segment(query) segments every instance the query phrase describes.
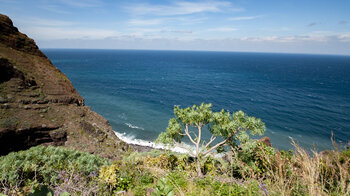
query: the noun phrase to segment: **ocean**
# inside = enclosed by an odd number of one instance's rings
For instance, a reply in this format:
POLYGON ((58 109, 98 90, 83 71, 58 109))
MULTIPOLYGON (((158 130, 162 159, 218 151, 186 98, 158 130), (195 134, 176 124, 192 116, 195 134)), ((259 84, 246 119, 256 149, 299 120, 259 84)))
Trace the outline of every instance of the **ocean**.
POLYGON ((279 149, 291 149, 291 137, 300 145, 308 149, 324 150, 332 148, 331 132, 333 132, 338 143, 343 144, 350 140, 350 56, 255 53, 226 52, 181 51, 121 50, 44 49, 43 52, 49 57, 53 64, 66 74, 80 94, 85 98, 85 103, 108 120, 114 129, 122 139, 142 144, 151 143, 156 139, 159 133, 165 131, 169 119, 174 116, 173 109, 174 105, 185 107, 204 102, 213 104, 213 110, 217 111, 223 108, 232 112, 242 110, 248 114, 262 119, 267 128, 265 135, 271 138, 272 145, 279 149))

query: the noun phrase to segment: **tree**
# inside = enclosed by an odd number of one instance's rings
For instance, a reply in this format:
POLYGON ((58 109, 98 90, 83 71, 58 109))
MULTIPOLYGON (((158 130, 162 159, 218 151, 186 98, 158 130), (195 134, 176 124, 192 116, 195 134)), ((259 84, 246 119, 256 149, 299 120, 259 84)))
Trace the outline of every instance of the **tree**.
POLYGON ((171 118, 165 132, 160 133, 155 143, 161 143, 174 146, 175 145, 187 149, 188 153, 196 158, 198 176, 203 176, 201 169, 201 159, 206 157, 219 147, 226 145, 233 146, 237 145, 237 142, 243 143, 249 140, 248 130, 253 135, 262 135, 265 130, 265 124, 260 119, 246 115, 243 111, 238 111, 232 114, 229 112, 222 109, 220 112, 212 112, 212 104, 207 104, 203 103, 199 106, 195 105, 191 106, 193 107, 181 108, 175 105, 174 110, 175 118, 171 118), (195 147, 195 151, 180 144, 184 136, 186 136, 195 147), (202 140, 203 129, 205 126, 211 134, 211 137, 209 141, 202 140), (221 141, 215 143, 216 139, 221 139, 221 141))

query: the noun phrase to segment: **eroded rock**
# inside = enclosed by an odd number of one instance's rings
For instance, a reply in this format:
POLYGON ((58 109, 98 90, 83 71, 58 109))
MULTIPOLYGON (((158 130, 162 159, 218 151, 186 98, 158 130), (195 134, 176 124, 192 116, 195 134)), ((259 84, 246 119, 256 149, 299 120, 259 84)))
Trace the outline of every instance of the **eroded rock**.
POLYGON ((49 59, 41 52, 33 40, 29 38, 24 34, 20 33, 7 16, 0 14, 0 155, 4 155, 12 151, 24 150, 33 146, 41 144, 48 145, 63 145, 77 149, 99 154, 106 157, 117 159, 121 151, 128 149, 127 145, 116 137, 111 127, 106 119, 94 112, 84 105, 84 99, 81 97, 67 77, 51 63, 49 59), (67 138, 67 132, 72 133, 67 138))

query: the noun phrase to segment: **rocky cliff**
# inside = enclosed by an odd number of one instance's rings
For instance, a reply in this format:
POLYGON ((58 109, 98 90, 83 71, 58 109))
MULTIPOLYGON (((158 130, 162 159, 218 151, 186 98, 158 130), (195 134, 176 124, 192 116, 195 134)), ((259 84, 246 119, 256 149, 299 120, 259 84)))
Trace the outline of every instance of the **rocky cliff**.
POLYGON ((100 154, 100 155, 111 158, 118 158, 118 152, 124 151, 128 146, 117 138, 107 120, 93 111, 88 107, 84 106, 84 99, 80 96, 66 76, 56 68, 44 54, 39 49, 35 42, 17 29, 8 17, 0 14, 0 155, 6 154, 12 151, 16 151, 26 149, 39 144, 54 145, 61 145, 100 154))

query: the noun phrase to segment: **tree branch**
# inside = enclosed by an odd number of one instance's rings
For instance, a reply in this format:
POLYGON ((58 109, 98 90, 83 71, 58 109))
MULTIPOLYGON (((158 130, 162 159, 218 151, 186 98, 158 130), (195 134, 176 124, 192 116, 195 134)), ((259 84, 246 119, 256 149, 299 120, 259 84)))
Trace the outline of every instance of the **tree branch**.
POLYGON ((213 150, 220 146, 224 144, 232 137, 238 133, 239 129, 238 129, 223 141, 217 144, 208 150, 203 153, 203 157, 204 156, 209 153, 213 150))
POLYGON ((196 145, 196 142, 194 141, 189 133, 188 126, 188 124, 186 124, 185 127, 185 132, 186 134, 189 138, 192 143, 196 145))
POLYGON ((198 157, 199 151, 199 146, 201 139, 201 128, 203 128, 199 126, 197 127, 198 129, 198 136, 196 146, 196 153, 198 157))
POLYGON ((214 137, 214 135, 212 135, 209 142, 206 144, 205 149, 218 137, 214 137))
POLYGON ((228 138, 223 141, 217 144, 205 152, 203 153, 203 157, 204 156, 209 153, 213 150, 222 145, 228 141, 228 138))

